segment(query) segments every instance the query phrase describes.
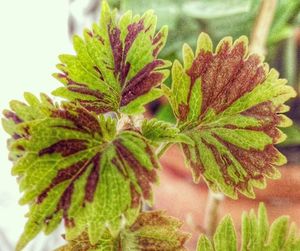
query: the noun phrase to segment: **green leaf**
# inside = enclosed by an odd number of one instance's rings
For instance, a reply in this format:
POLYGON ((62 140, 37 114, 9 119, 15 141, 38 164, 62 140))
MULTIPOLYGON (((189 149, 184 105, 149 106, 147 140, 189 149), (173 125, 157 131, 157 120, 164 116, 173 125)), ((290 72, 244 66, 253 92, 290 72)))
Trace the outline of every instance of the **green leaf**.
POLYGON ((182 0, 166 0, 162 1, 158 0, 150 0, 152 1, 144 0, 139 0, 138 5, 136 1, 137 0, 121 0, 121 10, 124 11, 131 10, 135 12, 140 14, 150 9, 154 10, 158 17, 158 26, 160 27, 167 24, 169 29, 173 30, 176 28, 176 24, 178 23, 179 16, 181 13, 181 4, 182 0))
POLYGON ((198 20, 189 17, 182 11, 183 5, 187 0, 163 0, 165 1, 157 0, 139 0, 137 5, 137 0, 120 0, 121 12, 124 12, 128 10, 131 10, 136 13, 141 14, 149 9, 153 9, 157 15, 158 19, 157 24, 157 29, 160 29, 162 26, 167 25, 169 30, 168 40, 164 49, 160 54, 165 58, 170 59, 179 54, 183 41, 193 41, 193 37, 194 33, 199 31, 200 28, 198 20))
POLYGON ((287 135, 287 139, 283 142, 282 141, 281 146, 296 146, 300 145, 300 126, 298 124, 294 123, 291 127, 285 128, 282 129, 283 133, 287 135))
MULTIPOLYGON (((260 203, 257 217, 253 210, 248 213, 244 213, 242 217, 241 234, 241 246, 239 250, 244 251, 255 251, 259 250, 268 251, 280 251, 278 250, 291 251, 300 250, 300 236, 296 234, 296 227, 293 222, 291 225, 288 217, 282 216, 278 218, 269 226, 266 209, 262 202, 260 203)), ((214 235, 213 241, 210 241, 205 235, 201 235, 198 242, 197 251, 225 251, 237 250, 238 243, 236 237, 235 231, 232 220, 230 216, 226 216, 219 225, 214 235)))
POLYGON ((81 251, 116 251, 114 250, 123 251, 188 251, 184 246, 185 242, 189 239, 190 235, 179 230, 183 223, 173 217, 167 216, 164 212, 158 211, 151 211, 149 212, 141 212, 135 221, 131 224, 127 224, 125 228, 120 233, 120 234, 115 238, 106 234, 97 244, 93 245, 89 242, 88 237, 86 233, 81 234, 77 239, 71 241, 66 245, 56 250, 57 251, 74 251, 72 250, 81 251))
MULTIPOLYGON (((15 162, 11 173, 19 177, 20 189, 24 194, 19 203, 31 205, 27 215, 28 219, 23 234, 18 242, 17 251, 21 249, 42 230, 46 233, 51 233, 63 219, 66 227, 66 239, 72 239, 79 235, 86 228, 92 245, 97 242, 107 228, 114 237, 122 226, 122 219, 133 220, 140 207, 141 199, 151 203, 152 199, 151 184, 157 181, 156 170, 159 166, 157 159, 146 139, 139 133, 132 130, 126 130, 116 131, 116 121, 110 117, 106 118, 102 115, 98 116, 82 107, 69 103, 59 107, 52 108, 47 117, 42 114, 40 119, 30 120, 18 124, 16 130, 19 136, 10 146, 11 151, 22 150, 23 154, 15 162)), ((15 109, 15 116, 25 118, 31 111, 29 106, 25 112, 15 109)), ((44 107, 42 102, 40 110, 44 107)))
POLYGON ((142 212, 134 223, 127 230, 122 233, 121 238, 121 246, 120 250, 125 251, 188 251, 184 246, 185 242, 189 239, 190 235, 179 230, 182 224, 178 219, 168 216, 164 212, 158 211, 151 211, 149 212, 142 212))
POLYGON ((203 0, 201 1, 189 1, 184 4, 183 9, 185 14, 192 17, 206 20, 230 16, 234 15, 249 12, 251 0, 231 0, 227 1, 219 0, 203 0))
MULTIPOLYGON (((25 123, 31 121, 46 118, 56 106, 48 96, 42 93, 40 96, 41 101, 31 93, 25 93, 24 96, 25 99, 28 104, 15 100, 10 101, 10 110, 4 110, 3 114, 5 118, 2 118, 2 125, 4 129, 11 137, 8 141, 8 148, 10 149, 11 144, 16 140, 25 136, 24 134, 20 133, 17 129, 19 124, 25 123)), ((13 161, 17 160, 21 156, 22 156, 24 152, 22 148, 16 149, 10 151, 9 155, 9 159, 13 161)))
POLYGON ((194 145, 181 144, 188 164, 192 169, 195 182, 202 176, 212 190, 216 192, 220 191, 233 198, 237 198, 239 192, 249 197, 255 197, 253 187, 263 188, 265 184, 265 178, 278 178, 280 174, 276 168, 286 162, 285 158, 273 145, 284 141, 285 135, 276 127, 286 127, 291 125, 291 121, 281 113, 285 112, 289 108, 282 103, 296 95, 295 91, 286 84, 286 80, 278 78, 277 71, 268 67, 257 54, 248 55, 247 37, 241 37, 233 43, 230 37, 224 38, 218 45, 215 51, 208 35, 201 33, 198 39, 196 53, 187 45, 183 45, 183 65, 177 61, 174 62, 172 70, 172 86, 170 90, 165 85, 163 89, 168 96, 178 123, 178 128, 194 141, 194 145))
POLYGON ((78 36, 74 36, 73 42, 76 55, 60 55, 61 64, 56 67, 63 73, 53 74, 57 79, 61 81, 64 85, 53 92, 53 94, 67 99, 71 101, 76 101, 90 111, 101 113, 112 111, 116 112, 121 111, 128 114, 142 113, 144 110, 143 106, 162 95, 157 87, 168 77, 169 71, 164 68, 170 65, 169 62, 156 58, 166 42, 167 32, 167 27, 162 27, 160 31, 155 34, 156 22, 156 17, 151 10, 141 16, 137 15, 133 17, 131 11, 127 12, 118 19, 115 11, 111 11, 106 1, 103 1, 100 23, 93 26, 92 30, 85 30, 83 39, 78 36))
POLYGON ((234 226, 231 217, 227 216, 222 221, 219 225, 214 236, 214 245, 216 250, 236 251, 237 251, 236 236, 236 234, 234 226))
POLYGON ((291 24, 291 20, 292 22, 296 17, 300 10, 300 2, 297 0, 283 0, 278 2, 278 6, 275 14, 273 23, 271 28, 270 33, 268 40, 268 44, 273 44, 278 42, 289 37, 293 36, 294 28, 291 24))
POLYGON ((209 239, 204 235, 200 235, 197 245, 197 251, 214 251, 213 247, 209 239))
POLYGON ((181 133, 179 129, 173 125, 169 123, 155 119, 150 119, 152 120, 144 120, 141 127, 142 135, 154 143, 173 142, 180 142, 193 145, 194 142, 186 135, 181 133))
POLYGON ((55 251, 112 251, 116 250, 114 241, 115 242, 113 238, 109 233, 107 230, 102 236, 100 241, 96 244, 94 245, 90 243, 88 235, 85 231, 79 236, 75 239, 71 240, 69 240, 67 244, 60 247, 54 250, 55 251))

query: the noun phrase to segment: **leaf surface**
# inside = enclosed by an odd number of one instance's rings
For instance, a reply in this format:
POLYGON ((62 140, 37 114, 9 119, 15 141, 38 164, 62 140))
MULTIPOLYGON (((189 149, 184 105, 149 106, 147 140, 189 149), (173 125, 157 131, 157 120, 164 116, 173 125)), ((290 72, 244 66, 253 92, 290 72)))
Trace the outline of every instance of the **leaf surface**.
POLYGON ((144 111, 143 105, 144 105, 161 96, 162 92, 157 88, 164 80, 168 75, 169 71, 165 69, 170 63, 157 58, 166 41, 167 33, 167 28, 163 27, 159 32, 155 34, 156 22, 156 17, 151 10, 140 16, 133 16, 131 12, 126 12, 123 16, 118 19, 115 11, 111 11, 106 1, 103 1, 100 23, 93 26, 92 30, 85 30, 83 39, 75 35, 73 42, 76 55, 60 55, 60 63, 57 68, 63 73, 53 74, 57 79, 61 81, 64 85, 53 92, 53 94, 67 99, 71 101, 76 101, 89 110, 98 113, 102 113, 112 111, 130 114, 140 113, 144 111))
MULTIPOLYGON (((282 216, 278 218, 269 226, 266 209, 263 203, 260 203, 257 216, 252 209, 249 213, 244 213, 242 217, 241 236, 241 243, 239 251, 255 251, 259 250, 270 251, 277 251, 281 250, 288 251, 300 250, 300 237, 297 233, 296 227, 294 223, 290 224, 289 218, 286 216, 282 216)), ((232 220, 230 216, 226 216, 220 223, 215 233, 213 240, 209 240, 205 235, 201 235, 198 242, 197 251, 233 251, 237 250, 238 243, 236 237, 235 229, 232 220)))
POLYGON ((249 197, 254 197, 253 187, 263 188, 265 184, 265 177, 277 179, 280 174, 276 168, 286 162, 285 158, 273 145, 285 140, 285 136, 277 127, 287 127, 292 123, 283 113, 289 108, 283 104, 288 99, 295 96, 295 92, 291 87, 286 85, 286 80, 278 78, 278 72, 273 69, 269 70, 268 65, 257 55, 248 53, 247 37, 242 37, 233 42, 230 37, 222 39, 214 51, 212 42, 208 35, 201 33, 198 39, 196 53, 187 45, 183 45, 183 66, 179 61, 174 62, 172 70, 172 88, 163 87, 168 96, 182 133, 184 133, 194 141, 194 145, 181 144, 188 164, 191 168, 196 183, 202 175, 211 189, 216 192, 220 191, 233 198, 237 198, 239 192, 249 197))
POLYGON ((70 251, 74 250, 79 251, 116 251, 114 250, 123 251, 188 251, 184 246, 185 242, 189 239, 190 235, 180 230, 182 222, 172 217, 168 216, 163 212, 159 211, 150 211, 148 212, 141 212, 137 218, 132 224, 128 224, 120 233, 116 238, 108 235, 101 239, 97 244, 93 245, 90 244, 86 233, 83 233, 80 237, 75 240, 67 242, 69 243, 55 251, 70 251))
POLYGON ((185 242, 189 239, 190 235, 184 232, 180 231, 181 225, 182 227, 182 222, 175 218, 167 215, 161 211, 152 211, 148 212, 142 212, 134 223, 134 224, 129 227, 126 232, 123 233, 122 240, 121 244, 122 246, 120 250, 125 251, 188 251, 184 246, 185 242))
POLYGON ((179 132, 181 131, 175 126, 170 123, 158 120, 154 118, 155 119, 147 120, 147 119, 142 122, 141 131, 144 137, 150 140, 155 144, 156 143, 171 142, 182 142, 187 144, 191 144, 195 143, 186 135, 179 132))
MULTIPOLYGON (((29 120, 17 125, 16 131, 20 137, 10 144, 10 150, 13 152, 22 150, 22 154, 14 163, 12 173, 19 177, 20 189, 23 193, 20 203, 30 205, 27 221, 24 232, 20 239, 17 249, 20 250, 42 230, 47 233, 53 232, 63 218, 66 229, 66 239, 72 239, 79 235, 86 228, 92 245, 97 242, 106 228, 114 235, 118 234, 122 224, 122 218, 129 220, 134 218, 139 210, 141 199, 151 203, 152 197, 151 184, 157 181, 156 169, 160 166, 147 140, 138 131, 128 130, 116 131, 116 121, 110 117, 106 118, 102 115, 98 116, 88 111, 83 107, 68 103, 58 107, 52 107, 47 116, 41 115, 41 119, 29 120)), ((19 110, 14 116, 26 118, 24 114, 19 114, 19 110)), ((30 105, 26 108, 23 109, 30 112, 30 105)))
MULTIPOLYGON (((24 97, 27 103, 22 102, 15 100, 10 101, 10 110, 7 109, 3 111, 4 118, 2 118, 2 125, 4 129, 11 137, 8 141, 8 148, 10 148, 10 145, 16 140, 23 137, 22 133, 17 130, 19 124, 25 123, 31 121, 46 118, 56 106, 50 98, 46 95, 42 93, 40 96, 40 100, 31 93, 25 93, 24 97)), ((13 161, 17 160, 24 152, 22 148, 18 148, 20 149, 15 149, 9 153, 9 159, 13 161)))

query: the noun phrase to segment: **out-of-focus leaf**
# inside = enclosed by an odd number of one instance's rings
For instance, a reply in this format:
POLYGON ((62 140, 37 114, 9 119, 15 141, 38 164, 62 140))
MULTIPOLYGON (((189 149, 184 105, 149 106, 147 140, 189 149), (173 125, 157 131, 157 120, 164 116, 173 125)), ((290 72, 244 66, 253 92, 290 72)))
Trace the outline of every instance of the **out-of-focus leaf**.
POLYGON ((150 9, 153 9, 158 17, 159 17, 158 22, 158 26, 161 27, 164 25, 168 25, 169 29, 173 30, 174 29, 175 29, 181 12, 180 5, 182 1, 183 0, 163 0, 165 1, 157 0, 139 0, 138 2, 135 0, 121 0, 121 10, 124 12, 128 10, 131 10, 136 13, 141 14, 146 11, 150 9))
POLYGON ((209 20, 205 20, 206 26, 206 31, 207 30, 215 43, 224 37, 229 35, 236 39, 242 35, 250 36, 256 15, 258 14, 259 6, 261 2, 260 0, 251 0, 251 2, 248 11, 244 13, 231 15, 228 17, 224 17, 216 18, 209 20))
POLYGON ((277 71, 268 67, 257 54, 248 55, 247 37, 242 37, 232 43, 232 38, 227 37, 220 41, 215 51, 208 35, 203 33, 199 36, 196 53, 186 44, 183 48, 183 65, 177 61, 174 62, 172 70, 172 88, 164 87, 165 92, 169 99, 181 130, 195 141, 194 146, 181 144, 188 164, 192 170, 195 183, 202 176, 212 190, 216 192, 220 191, 233 198, 237 198, 239 192, 250 197, 255 197, 253 187, 265 188, 265 177, 276 179, 281 175, 276 168, 287 162, 285 158, 273 145, 284 141, 285 135, 276 127, 286 127, 291 125, 291 121, 281 113, 285 112, 288 108, 283 103, 296 95, 295 90, 286 84, 286 80, 280 79, 277 71))
POLYGON ((293 124, 292 126, 287 128, 283 128, 282 131, 287 135, 287 139, 283 142, 282 141, 281 146, 287 146, 300 145, 300 128, 297 124, 293 124))
POLYGON ((268 44, 272 44, 276 43, 293 35, 294 28, 293 27, 290 22, 296 17, 300 10, 300 1, 298 0, 280 0, 282 1, 278 1, 278 6, 274 17, 273 22, 268 40, 268 44))
POLYGON ((160 106, 159 110, 156 112, 155 116, 157 119, 171 123, 176 123, 176 119, 173 114, 171 106, 169 104, 165 104, 165 105, 160 106))
POLYGON ((230 16, 243 13, 247 13, 249 11, 251 4, 251 0, 203 0, 199 1, 187 1, 183 6, 183 12, 187 15, 196 18, 202 19, 204 20, 230 16))
POLYGON ((158 17, 158 28, 162 27, 163 25, 167 25, 170 31, 168 36, 168 40, 166 45, 164 49, 161 54, 169 59, 173 59, 174 55, 179 55, 180 49, 184 41, 185 42, 193 43, 193 35, 195 32, 199 32, 200 26, 196 19, 186 16, 184 12, 182 11, 183 5, 186 1, 184 0, 163 0, 165 1, 157 0, 142 0, 137 3, 136 0, 121 0, 121 10, 124 12, 129 9, 140 14, 149 9, 153 9, 158 17))

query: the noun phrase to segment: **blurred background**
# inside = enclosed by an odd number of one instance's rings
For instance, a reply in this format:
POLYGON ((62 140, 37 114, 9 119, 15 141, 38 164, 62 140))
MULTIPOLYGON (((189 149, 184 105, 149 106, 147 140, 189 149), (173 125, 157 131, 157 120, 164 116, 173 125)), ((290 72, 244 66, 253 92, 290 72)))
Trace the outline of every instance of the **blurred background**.
MULTIPOLYGON (((0 110, 6 109, 11 99, 22 99, 23 91, 29 91, 35 94, 42 92, 49 93, 59 85, 51 76, 58 61, 57 56, 62 53, 72 53, 71 38, 73 34, 81 34, 84 27, 88 27, 98 20, 100 9, 100 0, 42 0, 18 0, 10 1, 0 0, 0 71, 1 75, 0 110)), ((207 32, 215 42, 228 35, 237 38, 242 35, 250 36, 260 9, 261 0, 107 0, 112 7, 118 8, 120 14, 130 9, 135 13, 141 14, 148 9, 154 9, 158 17, 158 28, 165 24, 169 26, 168 42, 161 54, 162 58, 173 60, 181 57, 181 47, 185 41, 195 48, 197 36, 202 31, 207 32)), ((220 204, 220 214, 232 213, 237 225, 239 224, 241 211, 256 208, 259 201, 265 201, 271 219, 286 213, 300 226, 300 101, 299 97, 290 102, 291 109, 289 115, 296 123, 285 131, 289 139, 278 148, 288 157, 288 164, 281 169, 283 177, 278 181, 269 181, 267 190, 257 191, 257 200, 242 199, 237 201, 226 199, 220 204)), ((193 185, 189 171, 183 165, 183 160, 177 148, 173 147, 162 158, 163 169, 161 175, 161 185, 156 188, 155 208, 166 209, 170 214, 181 218, 185 223, 185 229, 194 233, 190 246, 194 244, 195 238, 203 228, 203 218, 207 195, 206 184, 193 185)), ((290 84, 299 92, 300 78, 300 0, 277 0, 277 6, 266 44, 266 60, 273 67, 277 68, 283 78, 287 78, 290 84)), ((11 164, 8 160, 5 142, 7 135, 0 129, 1 142, 0 147, 0 251, 11 251, 23 229, 27 208, 18 205, 19 193, 15 178, 10 175, 11 164)), ((49 251, 63 242, 60 235, 63 230, 59 229, 49 237, 41 235, 27 247, 26 251, 49 251)), ((165 100, 161 99, 148 106, 147 116, 155 116, 163 120, 173 122, 175 118, 165 100)))

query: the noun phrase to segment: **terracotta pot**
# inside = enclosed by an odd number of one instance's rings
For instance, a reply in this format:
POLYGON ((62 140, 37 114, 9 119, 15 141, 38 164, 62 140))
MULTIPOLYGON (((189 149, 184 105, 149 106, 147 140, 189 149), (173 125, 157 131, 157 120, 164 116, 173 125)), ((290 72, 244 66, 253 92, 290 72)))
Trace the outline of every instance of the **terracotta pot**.
MULTIPOLYGON (((163 169, 160 174, 160 185, 155 188, 155 208, 166 210, 169 214, 179 218, 184 221, 184 230, 193 233, 192 238, 188 244, 189 250, 195 250, 196 241, 200 233, 203 232, 203 225, 204 213, 207 200, 208 189, 205 183, 201 182, 197 185, 192 182, 190 171, 184 167, 184 159, 178 147, 171 147, 161 159, 163 169)), ((267 208, 270 222, 282 215, 290 215, 291 220, 295 222, 300 228, 300 166, 287 166, 281 168, 282 178, 278 180, 268 180, 266 189, 262 190, 256 190, 257 199, 249 199, 241 195, 238 201, 226 198, 222 202, 219 209, 220 218, 225 215, 230 213, 234 220, 237 229, 240 229, 241 216, 243 211, 248 211, 252 208, 256 210, 258 206, 259 202, 263 201, 267 208)))

